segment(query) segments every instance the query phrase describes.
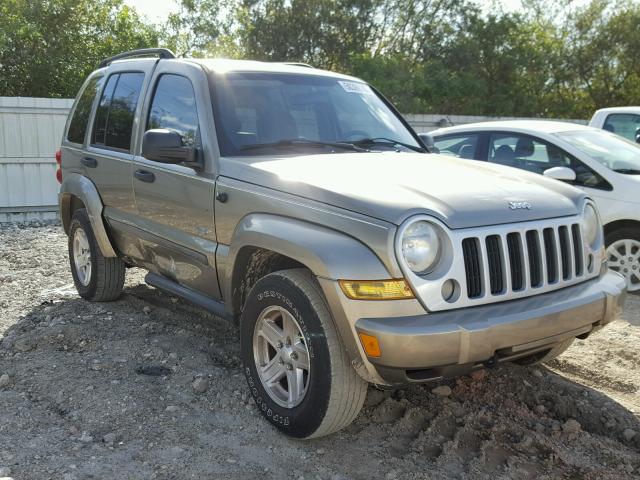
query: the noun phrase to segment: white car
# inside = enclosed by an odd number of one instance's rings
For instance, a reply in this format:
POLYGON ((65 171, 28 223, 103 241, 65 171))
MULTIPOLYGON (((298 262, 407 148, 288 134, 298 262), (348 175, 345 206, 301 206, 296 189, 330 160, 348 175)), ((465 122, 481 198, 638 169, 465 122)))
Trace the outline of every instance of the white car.
MULTIPOLYGON (((604 226, 609 267, 626 277, 629 292, 640 290, 640 146, 619 136, 600 129, 571 123, 542 121, 505 121, 478 123, 445 128, 421 135, 426 144, 436 148, 440 153, 464 158, 492 162, 527 170, 567 182, 583 190, 597 203, 604 226)), ((515 202, 527 199, 514 198, 515 202)))
POLYGON ((636 143, 640 143, 640 106, 632 106, 628 107, 616 107, 597 110, 590 121, 589 125, 593 127, 610 131, 636 143))

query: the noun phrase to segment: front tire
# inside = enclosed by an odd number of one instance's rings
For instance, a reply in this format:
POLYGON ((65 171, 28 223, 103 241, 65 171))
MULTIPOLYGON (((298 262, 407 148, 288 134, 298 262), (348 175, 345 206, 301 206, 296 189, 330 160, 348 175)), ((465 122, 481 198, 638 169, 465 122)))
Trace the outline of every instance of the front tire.
POLYGON ((102 255, 93 232, 87 211, 83 208, 75 211, 71 221, 68 240, 69 258, 74 283, 80 296, 86 300, 102 302, 115 300, 119 297, 123 289, 126 268, 124 262, 118 258, 107 258, 102 255))
POLYGON ((313 438, 330 434, 349 425, 358 414, 366 397, 367 383, 359 377, 352 367, 339 339, 323 295, 314 277, 303 268, 272 273, 259 280, 248 295, 241 318, 240 332, 243 367, 251 393, 263 416, 281 431, 295 438, 313 438))

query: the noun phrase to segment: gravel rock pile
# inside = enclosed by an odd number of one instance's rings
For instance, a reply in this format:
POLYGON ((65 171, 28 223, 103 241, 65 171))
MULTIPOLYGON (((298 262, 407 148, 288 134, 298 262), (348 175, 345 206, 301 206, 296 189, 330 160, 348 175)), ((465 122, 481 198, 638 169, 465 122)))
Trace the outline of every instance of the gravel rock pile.
POLYGON ((230 478, 357 479, 554 479, 558 478, 615 479, 640 478, 640 326, 640 296, 631 296, 622 319, 575 346, 549 366, 527 368, 511 365, 436 384, 385 392, 371 387, 363 412, 349 428, 330 437, 309 441, 288 440, 262 420, 250 397, 240 366, 237 327, 178 299, 144 285, 142 271, 128 270, 125 294, 115 303, 93 304, 80 299, 71 285, 65 235, 58 225, 0 226, 0 477, 19 479, 81 479, 126 478, 145 479, 230 478))

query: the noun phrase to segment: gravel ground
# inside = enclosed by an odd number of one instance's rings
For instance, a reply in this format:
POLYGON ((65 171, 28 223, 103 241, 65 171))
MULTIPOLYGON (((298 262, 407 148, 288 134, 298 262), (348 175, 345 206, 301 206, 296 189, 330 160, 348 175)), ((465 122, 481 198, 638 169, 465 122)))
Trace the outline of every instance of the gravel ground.
POLYGON ((311 441, 288 440, 263 421, 250 399, 239 363, 237 329, 224 321, 143 284, 141 271, 129 270, 125 294, 116 303, 90 304, 75 295, 67 262, 66 238, 58 225, 0 226, 0 475, 21 479, 145 479, 230 478, 381 479, 509 478, 640 479, 640 296, 630 296, 622 319, 584 341, 579 341, 564 355, 547 367, 505 366, 436 385, 412 387, 391 392, 370 389, 365 408, 352 426, 333 436, 311 441))

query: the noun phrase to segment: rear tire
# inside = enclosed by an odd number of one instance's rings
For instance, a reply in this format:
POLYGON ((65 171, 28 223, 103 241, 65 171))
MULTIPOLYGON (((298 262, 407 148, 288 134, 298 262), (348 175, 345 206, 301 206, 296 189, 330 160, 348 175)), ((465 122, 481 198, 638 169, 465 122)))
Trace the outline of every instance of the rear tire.
POLYGON ((83 208, 75 211, 71 221, 68 240, 69 257, 71 270, 75 286, 80 296, 86 300, 102 302, 115 300, 119 297, 123 289, 126 268, 124 263, 119 257, 107 258, 102 255, 93 232, 87 211, 83 208))
POLYGON ((352 366, 335 330, 330 312, 319 286, 312 274, 303 268, 272 273, 259 280, 248 295, 241 318, 240 332, 243 367, 251 393, 263 416, 281 431, 292 437, 309 439, 330 434, 348 426, 356 417, 363 405, 367 391, 367 383, 360 378, 352 366), (297 332, 291 339, 287 332, 297 332), (290 355, 292 349, 300 354, 290 355), (302 385, 292 389, 290 385, 302 385))
POLYGON ((524 366, 530 366, 545 363, 550 361, 556 358, 566 351, 572 344, 576 338, 570 338, 560 343, 554 347, 550 350, 519 359, 514 362, 524 366))

